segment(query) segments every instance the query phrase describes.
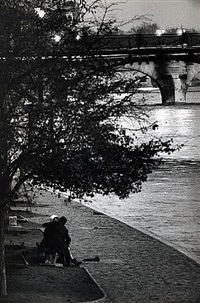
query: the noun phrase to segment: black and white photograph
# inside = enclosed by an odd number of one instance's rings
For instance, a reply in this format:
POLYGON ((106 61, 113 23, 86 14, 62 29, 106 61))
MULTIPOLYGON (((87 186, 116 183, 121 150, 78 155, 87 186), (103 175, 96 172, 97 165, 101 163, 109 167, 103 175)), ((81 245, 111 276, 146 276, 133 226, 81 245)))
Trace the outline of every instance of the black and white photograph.
POLYGON ((200 303, 200 0, 0 0, 0 303, 200 303))

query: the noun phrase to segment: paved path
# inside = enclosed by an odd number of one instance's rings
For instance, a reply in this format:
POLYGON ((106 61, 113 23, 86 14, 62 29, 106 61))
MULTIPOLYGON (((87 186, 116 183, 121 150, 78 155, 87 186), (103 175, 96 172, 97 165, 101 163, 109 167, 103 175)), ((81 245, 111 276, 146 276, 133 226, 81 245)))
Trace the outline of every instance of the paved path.
MULTIPOLYGON (((64 199, 60 198, 60 203, 51 204, 50 199, 48 200, 51 205, 48 209, 49 214, 65 215, 68 219, 67 223, 72 240, 71 247, 75 257, 82 260, 88 258, 99 257, 101 261, 85 262, 84 266, 92 275, 96 281, 107 295, 106 302, 119 303, 150 303, 154 302, 165 303, 200 303, 200 266, 192 260, 171 247, 125 224, 77 203, 70 203, 65 206, 64 199)), ((44 209, 40 207, 39 214, 44 209)))
POLYGON ((67 206, 71 213, 71 218, 74 217, 74 227, 72 238, 77 239, 73 246, 73 249, 79 258, 83 258, 99 256, 101 262, 86 262, 86 267, 107 295, 107 302, 131 303, 136 302, 148 303, 153 302, 157 302, 168 303, 173 302, 178 303, 191 302, 200 303, 200 266, 190 259, 176 250, 116 220, 79 205, 73 205, 73 207, 67 206))

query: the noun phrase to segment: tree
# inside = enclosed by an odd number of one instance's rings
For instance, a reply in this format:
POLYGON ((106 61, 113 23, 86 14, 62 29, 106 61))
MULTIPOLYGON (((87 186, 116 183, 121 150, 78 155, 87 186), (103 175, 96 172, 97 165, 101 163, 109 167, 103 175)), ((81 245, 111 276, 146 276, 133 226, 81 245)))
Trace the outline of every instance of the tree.
MULTIPOLYGON (((165 32, 167 34, 178 34, 182 32, 184 28, 183 27, 179 28, 175 27, 177 28, 167 28, 165 32)), ((193 29, 184 29, 188 32, 186 33, 197 33, 197 30, 196 30, 192 28, 193 29)))
POLYGON ((159 28, 159 25, 157 23, 153 23, 144 21, 143 23, 142 21, 142 24, 138 26, 132 27, 131 28, 128 32, 128 33, 139 34, 156 34, 156 30, 160 29, 159 28))
POLYGON ((41 184, 65 191, 69 191, 72 197, 81 197, 85 194, 90 195, 97 193, 106 194, 113 193, 122 198, 140 190, 142 182, 146 180, 147 176, 158 162, 155 158, 160 152, 172 152, 171 141, 163 142, 159 139, 147 141, 137 144, 132 130, 127 131, 121 125, 120 117, 128 114, 132 116, 133 121, 142 122, 144 118, 137 104, 132 101, 132 94, 126 94, 123 98, 122 91, 127 92, 130 86, 130 81, 116 75, 116 64, 102 56, 99 51, 104 36, 112 33, 113 25, 111 21, 106 22, 104 18, 99 21, 96 17, 97 8, 101 7, 99 0, 94 1, 88 5, 84 0, 78 2, 61 0, 41 1, 7 0, 0 3, 0 31, 1 35, 0 58, 0 246, 1 294, 7 295, 6 283, 4 241, 5 209, 24 182, 30 181, 33 185, 41 184))

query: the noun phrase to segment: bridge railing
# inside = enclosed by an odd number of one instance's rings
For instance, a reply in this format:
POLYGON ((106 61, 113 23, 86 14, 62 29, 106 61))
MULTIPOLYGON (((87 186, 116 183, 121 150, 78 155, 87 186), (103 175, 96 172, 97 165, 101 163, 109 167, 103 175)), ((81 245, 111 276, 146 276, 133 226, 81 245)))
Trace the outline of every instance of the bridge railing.
POLYGON ((98 42, 98 46, 102 49, 128 49, 146 47, 159 47, 163 46, 170 47, 180 47, 186 44, 189 47, 193 47, 200 46, 200 34, 192 33, 189 34, 180 36, 171 34, 164 34, 160 36, 155 35, 155 34, 144 35, 140 34, 124 35, 117 35, 103 36, 98 42))
POLYGON ((195 33, 191 35, 188 35, 188 45, 194 47, 200 46, 200 34, 195 34, 195 33))

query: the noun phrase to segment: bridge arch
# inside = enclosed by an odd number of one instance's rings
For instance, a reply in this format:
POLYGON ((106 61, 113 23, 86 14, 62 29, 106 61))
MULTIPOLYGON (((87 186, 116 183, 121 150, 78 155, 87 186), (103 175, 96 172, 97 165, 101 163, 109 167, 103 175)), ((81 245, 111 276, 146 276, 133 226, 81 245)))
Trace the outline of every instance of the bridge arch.
POLYGON ((130 79, 132 77, 132 73, 133 71, 144 75, 147 76, 153 80, 156 84, 160 91, 162 104, 166 104, 170 102, 168 101, 171 100, 173 95, 173 84, 172 80, 170 76, 166 76, 162 78, 163 79, 158 78, 154 62, 150 61, 151 62, 146 62, 130 64, 129 63, 124 65, 123 69, 130 79), (172 90, 168 89, 172 87, 172 90))
POLYGON ((169 60, 171 61, 159 61, 155 62, 153 61, 135 62, 131 63, 123 62, 118 64, 119 68, 123 66, 126 71, 131 73, 132 71, 139 72, 151 78, 157 85, 160 91, 161 95, 162 104, 165 105, 170 104, 174 104, 177 102, 186 102, 186 96, 187 90, 191 83, 192 79, 196 76, 200 77, 200 63, 192 63, 181 61, 169 60))
MULTIPOLYGON (((147 73, 143 72, 140 71, 132 68, 131 69, 126 67, 119 70, 116 72, 120 73, 120 77, 121 77, 123 73, 123 78, 124 76, 126 77, 127 75, 127 80, 132 79, 132 83, 130 83, 129 87, 133 86, 133 88, 135 88, 134 84, 136 84, 141 78, 142 80, 142 75, 149 78, 153 80, 157 86, 156 86, 159 90, 160 91, 160 95, 162 96, 160 84, 157 80, 147 73), (134 78, 132 72, 135 72, 135 76, 134 78), (141 77, 137 75, 139 74, 138 73, 142 74, 141 77)), ((143 99, 143 97, 140 98, 143 99)))

